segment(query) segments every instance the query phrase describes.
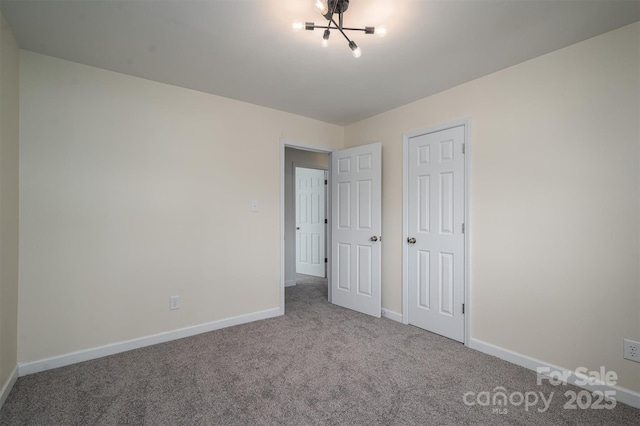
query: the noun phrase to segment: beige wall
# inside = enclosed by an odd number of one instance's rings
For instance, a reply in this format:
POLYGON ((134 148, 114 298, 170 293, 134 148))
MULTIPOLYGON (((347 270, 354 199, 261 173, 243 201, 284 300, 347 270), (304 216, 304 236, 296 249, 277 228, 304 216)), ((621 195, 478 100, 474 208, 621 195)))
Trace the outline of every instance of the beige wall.
POLYGON ((383 145, 383 232, 386 237, 383 252, 383 307, 401 313, 402 305, 402 133, 469 116, 471 125, 471 226, 472 338, 572 370, 582 365, 594 370, 603 366, 618 373, 620 386, 640 392, 640 364, 622 359, 622 338, 640 339, 639 231, 640 51, 640 24, 637 23, 504 70, 347 127, 345 131, 345 147, 381 141, 383 145))
POLYGON ((18 121, 19 105, 19 50, 12 33, 2 14, 0 14, 0 207, 0 389, 6 383, 17 364, 18 258, 18 175, 19 125, 18 121))
POLYGON ((322 153, 290 148, 285 148, 285 250, 285 283, 288 285, 293 285, 295 281, 295 202, 294 167, 307 167, 328 169, 329 157, 328 153, 322 153))
POLYGON ((300 140, 313 145, 342 146, 343 128, 287 113, 22 51, 20 72, 21 120, 20 150, 21 182, 19 341, 19 362, 27 362, 152 334, 280 307, 280 263, 278 245, 280 234, 280 139, 300 140), (169 296, 181 295, 181 310, 169 311, 169 296), (258 200, 260 213, 251 213, 251 200, 258 200))

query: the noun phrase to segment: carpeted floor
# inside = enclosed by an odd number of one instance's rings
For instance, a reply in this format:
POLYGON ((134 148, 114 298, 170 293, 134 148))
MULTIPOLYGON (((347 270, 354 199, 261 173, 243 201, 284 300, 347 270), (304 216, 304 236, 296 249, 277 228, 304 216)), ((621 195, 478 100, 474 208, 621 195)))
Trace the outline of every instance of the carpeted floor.
MULTIPOLYGON (((465 424, 552 425, 640 425, 640 411, 619 403, 614 409, 562 409, 568 399, 563 394, 569 390, 580 392, 579 388, 567 386, 536 385, 536 373, 473 350, 443 337, 386 319, 377 319, 327 304, 326 281, 300 275, 299 285, 286 289, 286 316, 246 324, 19 378, 0 413, 0 425, 104 425, 127 424, 164 425, 270 425, 274 424, 379 425, 461 425, 465 424), (505 405, 468 405, 463 401, 475 402, 482 391, 493 396, 495 387, 502 387, 513 403, 505 405), (533 403, 533 392, 552 401, 547 411, 542 400, 526 409, 520 398, 525 392, 533 403)), ((486 393, 479 400, 484 403, 486 393)))

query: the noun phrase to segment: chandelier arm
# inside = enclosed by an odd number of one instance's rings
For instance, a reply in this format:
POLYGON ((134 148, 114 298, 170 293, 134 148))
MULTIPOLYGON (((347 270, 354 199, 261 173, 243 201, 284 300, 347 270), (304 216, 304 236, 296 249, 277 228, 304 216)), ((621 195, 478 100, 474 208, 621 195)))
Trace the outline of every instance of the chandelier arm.
POLYGON ((346 31, 346 30, 353 31, 361 31, 365 32, 367 30, 364 28, 356 28, 346 27, 341 28, 346 31))
POLYGON ((314 25, 314 29, 338 29, 338 27, 334 26, 326 26, 314 25))
POLYGON ((333 18, 332 16, 331 20, 336 26, 336 27, 348 42, 351 42, 351 40, 345 33, 341 27, 337 25, 337 24, 333 18))
MULTIPOLYGON (((345 31, 360 31, 365 32, 368 31, 364 28, 359 28, 343 27, 342 29, 345 31)), ((339 29, 339 27, 337 26, 332 26, 330 25, 326 26, 314 25, 314 28, 319 29, 339 29)), ((332 22, 328 23, 331 24, 332 22)))
MULTIPOLYGON (((332 25, 325 26, 315 25, 314 23, 314 28, 319 29, 339 29, 339 27, 337 26, 330 26, 332 25)), ((364 28, 355 28, 348 27, 344 28, 341 28, 345 31, 360 31, 364 32, 368 31, 364 28)), ((331 24, 331 23, 332 22, 328 23, 331 24)))

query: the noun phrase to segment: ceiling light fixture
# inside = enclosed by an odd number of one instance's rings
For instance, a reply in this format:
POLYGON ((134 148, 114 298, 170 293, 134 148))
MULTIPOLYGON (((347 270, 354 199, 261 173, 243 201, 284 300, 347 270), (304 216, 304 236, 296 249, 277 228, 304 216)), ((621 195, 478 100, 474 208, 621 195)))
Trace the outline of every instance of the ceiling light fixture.
MULTIPOLYGON (((345 34, 345 31, 362 31, 366 34, 375 34, 381 36, 387 35, 385 27, 377 27, 367 26, 363 28, 352 28, 343 26, 343 14, 348 8, 349 4, 349 0, 316 0, 316 6, 320 12, 328 22, 326 26, 315 25, 313 22, 306 22, 304 26, 305 30, 313 30, 317 28, 325 30, 323 34, 322 46, 327 48, 330 35, 333 29, 338 30, 346 39, 354 57, 359 58, 362 53, 360 47, 345 34), (333 15, 338 15, 338 21, 337 23, 333 15)), ((293 30, 299 30, 303 28, 302 22, 293 22, 293 30)))

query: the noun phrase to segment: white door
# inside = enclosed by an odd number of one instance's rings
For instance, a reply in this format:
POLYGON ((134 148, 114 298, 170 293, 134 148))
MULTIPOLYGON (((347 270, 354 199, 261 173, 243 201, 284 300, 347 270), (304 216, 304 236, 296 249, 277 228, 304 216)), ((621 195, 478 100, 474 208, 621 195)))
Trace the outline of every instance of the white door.
POLYGON ((325 253, 325 174, 324 170, 301 168, 295 168, 296 228, 296 273, 311 275, 324 278, 326 274, 325 253))
POLYGON ((332 303, 344 307, 377 317, 381 316, 381 191, 381 144, 377 143, 333 152, 331 156, 331 279, 332 303))
POLYGON ((465 188, 463 143, 465 136, 465 126, 456 127, 408 138, 408 238, 408 291, 408 315, 409 323, 458 341, 464 341, 464 236, 463 232, 465 188))

